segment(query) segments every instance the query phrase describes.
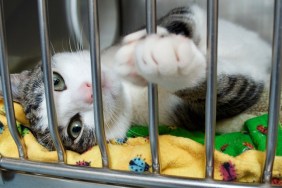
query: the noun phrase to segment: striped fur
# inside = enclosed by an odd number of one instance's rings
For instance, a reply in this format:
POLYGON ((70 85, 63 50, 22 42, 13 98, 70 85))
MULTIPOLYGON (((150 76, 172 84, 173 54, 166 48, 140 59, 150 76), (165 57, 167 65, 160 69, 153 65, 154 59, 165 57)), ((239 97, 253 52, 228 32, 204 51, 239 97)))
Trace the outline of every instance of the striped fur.
MULTIPOLYGON (((172 111, 169 115, 171 122, 179 126, 183 126, 193 130, 203 130, 205 117, 206 83, 206 74, 200 76, 196 74, 197 79, 188 75, 195 75, 194 71, 196 68, 191 72, 187 71, 182 72, 182 68, 178 68, 178 73, 172 73, 173 66, 167 68, 168 72, 161 72, 161 66, 159 72, 154 73, 149 69, 148 74, 146 68, 151 62, 146 63, 142 70, 142 62, 151 59, 145 56, 151 53, 153 61, 162 58, 156 58, 155 47, 165 48, 161 52, 160 56, 166 56, 166 54, 171 54, 165 45, 170 42, 172 44, 177 43, 180 45, 173 48, 177 61, 179 61, 179 47, 184 40, 180 40, 176 37, 180 35, 191 40, 198 50, 198 56, 203 55, 206 59, 206 13, 197 6, 190 7, 182 7, 173 9, 166 15, 158 21, 158 33, 153 37, 145 37, 145 32, 138 32, 125 38, 125 47, 127 42, 139 42, 136 49, 145 48, 136 52, 141 58, 139 59, 137 54, 137 70, 133 75, 139 74, 143 77, 151 82, 155 83, 171 92, 181 99, 172 107, 172 111), (150 47, 148 44, 156 45, 150 50, 153 52, 147 52, 150 47), (155 44, 162 42, 162 45, 155 44)), ((271 57, 271 53, 269 45, 259 38, 256 34, 241 27, 230 23, 223 20, 219 20, 218 62, 217 103, 217 120, 220 120, 235 116, 247 110, 258 102, 269 80, 269 70, 271 57)), ((198 62, 201 58, 197 60, 193 59, 196 55, 192 56, 192 60, 196 61, 192 67, 198 66, 198 62)), ((161 64, 163 62, 156 62, 152 69, 161 64)), ((173 59, 168 56, 162 60, 173 59)), ((199 66, 199 69, 206 69, 199 66)), ((130 74, 123 76, 130 77, 130 74)), ((161 103, 165 99, 160 99, 161 103)), ((133 47, 132 43, 128 43, 133 47)))
MULTIPOLYGON (((246 75, 236 74, 223 74, 219 73, 218 77, 217 92, 217 106, 216 119, 219 120, 231 117, 240 114, 251 107, 258 102, 264 89, 264 82, 258 81, 246 75)), ((188 126, 189 129, 204 129, 205 110, 206 88, 206 80, 195 87, 176 91, 175 94, 183 100, 183 103, 176 105, 173 110, 173 114, 171 117, 178 126, 188 126)), ((160 25, 166 28, 171 33, 183 35, 193 40, 195 44, 199 44, 200 37, 195 30, 197 21, 191 8, 183 7, 174 9, 160 20, 160 25)))
MULTIPOLYGON (((218 79, 217 92, 217 104, 216 119, 219 120, 228 118, 239 114, 243 112, 251 107, 258 102, 262 94, 264 87, 263 83, 257 83, 253 80, 244 76, 240 75, 220 75, 218 79)), ((204 130, 205 112, 206 88, 206 82, 205 82, 194 88, 180 90, 175 93, 178 97, 182 98, 184 102, 178 105, 173 109, 174 113, 171 117, 175 123, 180 126, 189 126, 188 129, 197 129, 204 130)))

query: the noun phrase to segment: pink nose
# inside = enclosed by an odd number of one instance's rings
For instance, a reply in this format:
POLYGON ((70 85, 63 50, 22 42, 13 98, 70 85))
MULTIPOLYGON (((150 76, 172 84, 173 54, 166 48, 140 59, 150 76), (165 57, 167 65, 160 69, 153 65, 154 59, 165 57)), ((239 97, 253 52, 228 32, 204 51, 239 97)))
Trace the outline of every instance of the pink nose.
POLYGON ((84 98, 83 96, 85 102, 91 104, 93 103, 93 97, 92 88, 92 84, 89 82, 85 82, 82 86, 82 92, 84 96, 84 98))

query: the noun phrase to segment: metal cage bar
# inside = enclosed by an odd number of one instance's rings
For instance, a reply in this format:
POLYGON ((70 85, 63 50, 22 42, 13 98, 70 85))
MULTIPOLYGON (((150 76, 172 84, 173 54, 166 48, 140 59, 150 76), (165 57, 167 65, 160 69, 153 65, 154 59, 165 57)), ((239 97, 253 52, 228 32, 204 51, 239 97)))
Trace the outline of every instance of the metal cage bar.
POLYGON ((60 137, 58 131, 58 125, 56 111, 54 102, 53 89, 52 71, 51 64, 51 59, 49 43, 49 36, 47 16, 47 5, 45 0, 38 0, 38 13, 39 21, 40 39, 41 47, 42 61, 42 65, 44 76, 45 97, 46 97, 47 108, 48 122, 51 135, 53 141, 58 154, 58 161, 63 164, 66 160, 66 155, 65 150, 60 139, 60 137))
POLYGON ((16 123, 14 110, 12 94, 11 89, 11 85, 9 72, 8 63, 6 44, 5 34, 4 23, 4 17, 3 0, 1 0, 0 3, 0 56, 0 62, 1 80, 4 99, 5 104, 5 108, 7 119, 8 126, 11 134, 17 146, 19 154, 20 159, 25 159, 26 157, 26 150, 24 146, 23 141, 18 132, 16 123))
POLYGON ((269 106, 268 132, 267 135, 266 156, 263 177, 263 182, 267 183, 271 183, 272 173, 273 166, 276 152, 277 141, 278 137, 278 126, 279 122, 280 102, 281 95, 282 63, 282 0, 275 0, 274 21, 274 25, 272 57, 272 69, 271 76, 269 106))
POLYGON ((218 0, 207 0, 207 40, 207 86, 206 102, 205 115, 205 138, 206 160, 206 178, 213 178, 214 166, 214 141, 215 131, 216 117, 217 83, 217 57, 218 23, 218 0))
MULTIPOLYGON (((158 112, 157 85, 149 84, 150 132, 151 148, 152 152, 153 170, 156 174, 138 174, 127 172, 107 169, 109 166, 108 151, 105 137, 102 105, 100 55, 98 15, 98 4, 97 0, 89 0, 89 20, 91 65, 94 99, 97 104, 94 107, 94 112, 96 128, 96 133, 102 157, 103 169, 84 168, 75 166, 71 166, 52 163, 43 163, 7 158, 0 158, 0 164, 1 168, 12 170, 23 171, 31 173, 48 175, 90 181, 96 181, 104 183, 110 183, 122 185, 150 187, 181 187, 185 186, 194 187, 216 187, 220 188, 250 187, 266 187, 262 184, 253 184, 229 183, 212 180, 213 174, 213 168, 214 138, 216 111, 217 59, 217 41, 218 19, 218 0, 208 0, 207 60, 208 64, 207 81, 206 120, 206 175, 207 179, 191 179, 159 175, 160 168, 159 164, 158 141, 158 112)), ((275 152, 273 145, 277 143, 277 127, 279 115, 281 82, 281 53, 282 11, 282 4, 281 0, 276 0, 275 17, 273 44, 273 63, 272 70, 269 126, 266 162, 264 172, 264 182, 269 183, 271 179, 271 174, 275 152)), ((38 6, 43 68, 47 102, 48 118, 53 139, 58 152, 59 163, 65 161, 65 152, 58 135, 57 127, 56 114, 54 104, 51 66, 46 10, 46 0, 38 0, 38 6)), ((15 125, 14 113, 13 109, 9 76, 7 62, 7 52, 5 46, 3 15, 2 5, 1 3, 0 26, 0 55, 2 84, 6 89, 5 100, 6 112, 9 110, 8 119, 12 119, 9 125, 15 125)), ((147 33, 156 33, 156 0, 146 0, 147 6, 146 12, 147 18, 147 33)), ((17 133, 15 126, 10 129, 17 133)), ((22 157, 24 158, 25 154, 23 149, 22 157)), ((17 144, 19 147, 22 143, 17 144)))
POLYGON ((71 166, 65 166, 59 165, 55 163, 39 163, 30 161, 22 162, 16 159, 2 158, 0 163, 2 168, 13 170, 18 170, 38 174, 42 174, 73 179, 98 182, 109 184, 123 185, 127 185, 137 187, 165 187, 175 188, 192 187, 206 188, 210 187, 215 188, 236 188, 240 187, 244 188, 265 187, 264 185, 258 184, 236 183, 199 179, 189 179, 178 177, 167 176, 155 174, 139 174, 122 171, 113 170, 105 169, 95 169, 83 167, 71 166))
MULTIPOLYGON (((160 173, 159 152, 158 128, 159 121, 158 106, 158 87, 157 85, 152 83, 148 83, 148 99, 149 103, 148 107, 149 109, 149 133, 151 150, 152 162, 152 169, 153 173, 160 173)), ((152 34, 157 32, 156 21, 156 0, 146 0, 146 29, 148 34, 152 34)))
POLYGON ((89 0, 89 37, 91 61, 92 82, 93 84, 93 92, 94 100, 96 104, 94 106, 94 115, 96 135, 97 140, 100 150, 102 158, 102 166, 108 168, 109 166, 108 149, 106 143, 106 138, 104 128, 104 120, 103 109, 102 98, 101 81, 100 52, 100 43, 99 32, 98 5, 98 1, 96 0, 89 0))

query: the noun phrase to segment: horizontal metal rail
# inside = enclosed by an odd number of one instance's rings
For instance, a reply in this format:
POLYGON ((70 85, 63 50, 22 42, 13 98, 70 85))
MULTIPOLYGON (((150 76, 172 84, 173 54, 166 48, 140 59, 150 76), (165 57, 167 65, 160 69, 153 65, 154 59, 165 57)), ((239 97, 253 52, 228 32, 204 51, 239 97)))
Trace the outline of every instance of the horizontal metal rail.
MULTIPOLYGON (((217 57, 217 38, 218 16, 218 0, 208 0, 208 16, 207 59, 208 63, 207 84, 206 115, 206 179, 191 179, 160 175, 159 155, 158 148, 158 108, 157 85, 149 83, 149 97, 150 135, 152 155, 152 170, 157 174, 137 174, 129 172, 112 170, 108 169, 109 165, 108 151, 104 129, 104 124, 102 100, 101 79, 99 30, 98 19, 98 5, 97 0, 89 0, 89 14, 90 50, 92 66, 91 68, 92 74, 94 101, 95 101, 94 110, 96 134, 102 157, 102 164, 104 168, 100 169, 65 165, 63 162, 66 160, 65 151, 60 140, 57 128, 57 121, 53 95, 53 88, 51 64, 46 9, 46 0, 38 0, 38 8, 39 16, 42 57, 48 116, 52 138, 58 153, 59 163, 43 163, 7 158, 0 158, 0 167, 5 169, 52 176, 90 181, 123 185, 149 187, 215 187, 219 188, 256 187, 265 187, 267 184, 250 184, 232 183, 212 180, 214 167, 214 138, 216 111, 217 57)), ((266 165, 264 171, 264 182, 270 183, 275 151, 272 147, 277 141, 278 109, 280 105, 277 101, 280 95, 281 85, 281 51, 281 16, 277 12, 281 12, 282 8, 281 1, 276 0, 276 16, 275 17, 276 23, 274 39, 273 67, 270 106, 269 128, 267 150, 266 165)), ((12 127, 15 123, 11 94, 10 82, 8 72, 8 67, 5 65, 7 61, 7 54, 5 46, 3 27, 3 12, 1 12, 0 25, 0 54, 2 82, 3 86, 7 86, 7 90, 3 91, 5 98, 5 102, 9 125, 13 136, 19 148, 20 158, 25 158, 25 153, 20 138, 16 129, 12 127)), ((147 0, 147 30, 149 34, 156 32, 156 0, 147 0)))
POLYGON ((244 188, 265 187, 265 185, 261 184, 250 184, 234 183, 201 179, 188 179, 184 178, 151 174, 139 174, 122 171, 118 171, 106 169, 100 169, 84 167, 71 166, 53 163, 40 163, 29 161, 22 162, 22 161, 16 159, 6 158, 2 158, 0 161, 0 167, 5 169, 12 170, 21 171, 30 173, 46 175, 81 180, 104 183, 119 185, 125 185, 139 187, 163 187, 180 188, 187 187, 220 188, 236 188, 240 187, 244 188))

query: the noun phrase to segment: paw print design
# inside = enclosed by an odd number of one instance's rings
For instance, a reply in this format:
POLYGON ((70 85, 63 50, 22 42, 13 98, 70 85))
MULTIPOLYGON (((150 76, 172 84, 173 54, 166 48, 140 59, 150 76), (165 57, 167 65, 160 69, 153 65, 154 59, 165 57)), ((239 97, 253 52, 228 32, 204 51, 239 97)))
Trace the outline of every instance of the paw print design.
POLYGON ((129 170, 135 172, 142 173, 148 171, 149 171, 150 165, 149 167, 148 163, 146 163, 145 159, 142 159, 141 156, 142 155, 138 156, 134 158, 131 161, 130 159, 129 166, 129 170))
POLYGON ((84 161, 80 161, 76 162, 76 165, 79 166, 90 166, 91 161, 88 162, 83 160, 84 161))
POLYGON ((267 134, 267 127, 265 127, 262 125, 258 125, 257 128, 258 131, 265 135, 267 134))

